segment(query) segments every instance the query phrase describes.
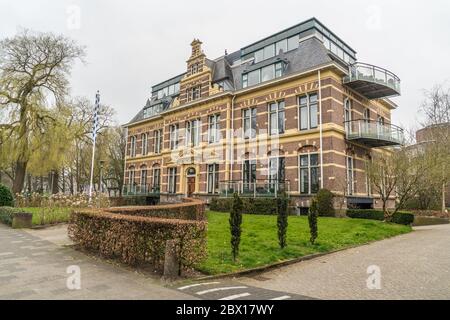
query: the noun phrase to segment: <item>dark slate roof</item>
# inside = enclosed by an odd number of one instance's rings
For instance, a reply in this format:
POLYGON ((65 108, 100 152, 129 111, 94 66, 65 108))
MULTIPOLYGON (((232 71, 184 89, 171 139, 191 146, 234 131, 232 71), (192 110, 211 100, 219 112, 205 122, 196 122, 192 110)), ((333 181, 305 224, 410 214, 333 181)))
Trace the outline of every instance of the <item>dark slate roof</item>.
MULTIPOLYGON (((298 48, 285 53, 281 51, 277 56, 254 64, 253 61, 232 67, 233 62, 240 59, 240 50, 214 60, 207 59, 206 63, 213 71, 213 82, 221 81, 225 81, 231 90, 237 90, 242 89, 242 74, 265 66, 280 61, 284 61, 285 65, 283 76, 308 70, 320 65, 326 64, 334 61, 346 65, 327 50, 323 45, 321 41, 314 37, 301 41, 298 48)), ((174 97, 169 96, 160 100, 153 98, 147 101, 145 107, 129 122, 131 123, 143 120, 143 109, 162 102, 166 106, 171 103, 174 97)), ((152 87, 154 91, 168 85, 179 81, 185 75, 183 74, 152 87)))
POLYGON ((286 69, 284 71, 283 76, 308 70, 317 66, 332 62, 333 60, 328 51, 318 39, 314 38, 310 38, 300 43, 297 49, 284 53, 282 53, 270 59, 265 60, 256 64, 250 63, 243 64, 237 67, 232 68, 235 81, 234 83, 236 90, 242 89, 242 74, 265 66, 276 62, 277 61, 285 61, 286 65, 286 69))

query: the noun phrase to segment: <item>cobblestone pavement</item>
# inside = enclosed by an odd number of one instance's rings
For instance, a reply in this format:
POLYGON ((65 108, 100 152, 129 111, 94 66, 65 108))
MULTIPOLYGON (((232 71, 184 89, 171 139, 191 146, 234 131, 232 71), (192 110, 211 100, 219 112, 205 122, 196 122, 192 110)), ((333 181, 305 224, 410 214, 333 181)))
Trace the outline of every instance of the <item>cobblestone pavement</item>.
POLYGON ((416 227, 414 232, 404 235, 384 240, 367 245, 339 252, 264 273, 255 278, 245 277, 237 279, 243 285, 249 285, 274 290, 281 290, 285 292, 323 299, 450 299, 450 225, 438 225, 436 226, 416 227), (367 289, 367 281, 369 275, 366 269, 373 264, 379 267, 381 272, 381 289, 367 289))
POLYGON ((157 279, 127 269, 119 266, 90 257, 69 247, 62 246, 69 243, 64 226, 42 230, 25 231, 12 229, 0 224, 0 300, 5 299, 166 299, 196 299, 192 295, 186 294, 181 291, 167 288, 157 279), (81 275, 81 290, 69 290, 66 284, 68 277, 67 268, 72 265, 80 266, 81 275))

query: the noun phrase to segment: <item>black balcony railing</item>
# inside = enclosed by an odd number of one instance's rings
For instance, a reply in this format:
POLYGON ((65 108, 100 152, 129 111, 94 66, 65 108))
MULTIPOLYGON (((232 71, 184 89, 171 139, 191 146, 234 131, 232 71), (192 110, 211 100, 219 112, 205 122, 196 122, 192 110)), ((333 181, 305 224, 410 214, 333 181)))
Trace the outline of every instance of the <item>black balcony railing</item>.
POLYGON ((240 196, 247 197, 277 197, 280 193, 284 192, 289 193, 290 189, 290 181, 280 181, 272 180, 258 179, 251 182, 240 180, 223 181, 219 182, 219 192, 221 197, 232 197, 234 193, 238 193, 240 196))
POLYGON ((122 194, 125 196, 145 195, 152 196, 158 196, 160 193, 160 186, 155 186, 148 184, 128 184, 123 186, 123 190, 122 194))
POLYGON ((399 145, 404 144, 404 133, 402 128, 391 124, 384 124, 377 121, 373 121, 362 119, 359 120, 345 121, 344 123, 346 134, 346 139, 351 141, 353 140, 372 147, 377 147, 399 145))
POLYGON ((359 63, 352 64, 349 68, 349 74, 343 78, 343 82, 350 87, 363 95, 369 99, 374 99, 400 95, 401 91, 400 84, 400 79, 393 73, 385 69, 365 63, 359 63))

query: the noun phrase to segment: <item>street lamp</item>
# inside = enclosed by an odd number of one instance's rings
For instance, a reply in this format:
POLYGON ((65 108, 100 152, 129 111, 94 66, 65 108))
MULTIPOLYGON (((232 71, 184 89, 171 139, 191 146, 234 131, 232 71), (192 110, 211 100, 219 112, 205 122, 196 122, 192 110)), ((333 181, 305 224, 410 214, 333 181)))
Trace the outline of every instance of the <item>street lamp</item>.
POLYGON ((100 170, 99 187, 99 191, 101 195, 103 192, 102 188, 103 172, 104 165, 105 161, 103 160, 101 160, 99 161, 100 165, 100 170))

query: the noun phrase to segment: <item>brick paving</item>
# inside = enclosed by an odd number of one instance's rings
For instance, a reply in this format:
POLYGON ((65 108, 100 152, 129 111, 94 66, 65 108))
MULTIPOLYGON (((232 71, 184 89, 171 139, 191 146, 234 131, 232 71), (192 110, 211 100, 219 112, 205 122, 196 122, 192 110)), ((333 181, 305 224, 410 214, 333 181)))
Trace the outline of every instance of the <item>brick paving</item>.
POLYGON ((290 293, 322 299, 450 299, 450 225, 438 225, 436 226, 416 227, 414 232, 404 235, 384 240, 367 245, 339 252, 264 273, 255 278, 247 277, 237 279, 241 284, 254 286, 274 290, 281 290, 290 293), (366 283, 368 277, 367 268, 372 265, 380 266, 381 275, 381 289, 368 289, 366 283))
POLYGON ((450 225, 419 227, 412 233, 381 241, 368 245, 343 251, 260 274, 252 277, 243 277, 232 280, 225 279, 168 285, 156 278, 88 256, 64 245, 71 244, 67 238, 65 226, 61 226, 42 230, 14 230, 0 224, 0 299, 202 299, 228 299, 237 300, 260 299, 264 300, 277 299, 287 300, 296 299, 450 299, 450 225), (69 290, 66 285, 67 275, 66 270, 69 265, 78 265, 81 269, 81 290, 69 290), (381 289, 369 290, 366 285, 367 268, 372 265, 379 266, 381 271, 381 289))
POLYGON ((88 256, 64 245, 70 243, 66 236, 66 230, 64 226, 42 230, 34 230, 28 231, 12 229, 0 224, 0 300, 5 299, 157 299, 196 299, 191 295, 168 288, 158 279, 88 256), (81 275, 81 290, 69 290, 66 285, 67 279, 71 274, 67 274, 67 267, 73 265, 80 266, 81 275))

